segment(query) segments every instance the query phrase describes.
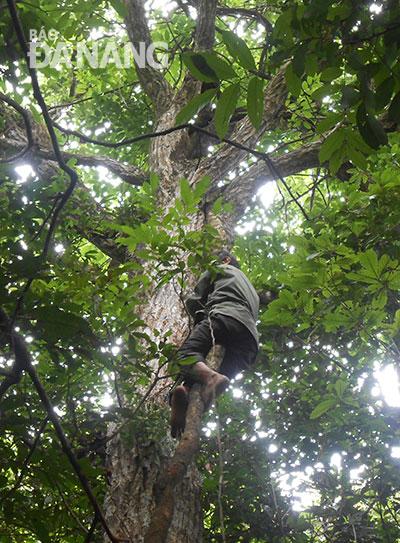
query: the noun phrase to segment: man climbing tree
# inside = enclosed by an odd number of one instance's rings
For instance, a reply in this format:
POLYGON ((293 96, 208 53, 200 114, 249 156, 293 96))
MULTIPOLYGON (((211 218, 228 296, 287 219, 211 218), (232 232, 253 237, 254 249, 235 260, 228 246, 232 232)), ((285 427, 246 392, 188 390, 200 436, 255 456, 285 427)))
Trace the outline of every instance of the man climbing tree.
POLYGON ((195 381, 203 385, 204 410, 208 410, 213 400, 219 396, 229 385, 229 380, 242 370, 249 367, 254 361, 258 350, 258 336, 256 322, 258 316, 259 298, 253 286, 241 270, 237 259, 227 252, 220 252, 217 257, 223 264, 218 267, 218 274, 214 279, 210 272, 205 272, 201 277, 192 294, 186 301, 186 306, 195 323, 195 327, 179 351, 179 358, 196 357, 197 361, 191 365, 181 365, 183 384, 179 384, 172 390, 171 405, 171 433, 173 437, 180 436, 184 430, 189 390, 195 381), (218 372, 208 367, 205 362, 209 352, 214 345, 222 345, 226 350, 218 372))

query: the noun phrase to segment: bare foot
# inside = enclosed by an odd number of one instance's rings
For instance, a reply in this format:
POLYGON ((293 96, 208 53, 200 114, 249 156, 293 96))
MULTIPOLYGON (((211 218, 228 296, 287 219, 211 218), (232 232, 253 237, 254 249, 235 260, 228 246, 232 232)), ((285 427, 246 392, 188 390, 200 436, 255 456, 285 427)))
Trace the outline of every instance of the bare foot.
POLYGON ((185 427, 186 417, 186 413, 188 405, 188 397, 189 389, 181 384, 180 386, 176 387, 172 394, 171 403, 171 417, 170 421, 171 429, 171 434, 173 438, 178 438, 183 434, 185 427))
POLYGON ((215 372, 208 377, 206 382, 204 386, 202 394, 204 403, 204 411, 207 411, 218 396, 224 392, 229 385, 230 381, 228 377, 219 373, 215 372))

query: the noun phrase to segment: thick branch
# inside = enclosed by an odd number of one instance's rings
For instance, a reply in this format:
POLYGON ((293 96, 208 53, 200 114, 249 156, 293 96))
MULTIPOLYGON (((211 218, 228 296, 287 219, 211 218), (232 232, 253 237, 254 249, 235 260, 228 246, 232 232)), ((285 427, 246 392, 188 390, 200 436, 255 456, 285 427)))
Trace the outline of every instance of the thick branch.
POLYGON ((210 51, 213 47, 215 36, 215 23, 217 0, 200 0, 197 8, 198 10, 198 15, 195 38, 195 44, 194 51, 210 51))
MULTIPOLYGON (((112 173, 127 183, 136 186, 140 186, 147 180, 147 176, 141 171, 129 164, 125 164, 108 156, 86 155, 82 155, 77 153, 67 152, 62 152, 62 156, 66 162, 73 158, 78 165, 84 166, 95 167, 101 166, 106 168, 112 173)), ((19 139, 9 139, 11 138, 0 137, 0 151, 13 150, 19 155, 15 157, 15 161, 24 159, 25 164, 31 160, 36 161, 36 157, 49 160, 56 164, 56 159, 55 154, 53 150, 49 148, 40 145, 37 151, 35 146, 31 149, 28 152, 24 143, 19 139)))
MULTIPOLYGON (((247 147, 253 148, 264 133, 274 130, 278 125, 285 110, 285 105, 288 92, 285 81, 285 71, 286 67, 283 67, 273 78, 266 88, 264 95, 264 112, 262 126, 257 130, 255 129, 247 116, 237 123, 230 139, 247 147)), ((195 175, 195 179, 191 180, 194 183, 205 175, 210 175, 213 181, 211 188, 216 187, 219 181, 227 177, 228 173, 236 168, 239 163, 248 157, 248 151, 244 150, 233 153, 230 145, 225 145, 211 156, 203 160, 195 175)))
MULTIPOLYGON (((124 164, 121 162, 110 157, 105 156, 87 155, 82 155, 69 152, 63 152, 62 154, 65 160, 75 159, 78 165, 84 166, 84 165, 92 167, 102 166, 106 168, 111 172, 122 179, 124 181, 135 186, 141 186, 147 178, 145 174, 130 164, 124 164)), ((54 154, 49 150, 42 150, 37 153, 38 157, 54 160, 54 154)))
MULTIPOLYGON (((136 63, 136 71, 142 87, 152 103, 157 117, 169 108, 173 95, 173 90, 160 71, 151 66, 147 61, 145 67, 139 67, 136 63)), ((128 9, 128 14, 125 19, 128 33, 131 42, 135 50, 139 52, 141 48, 140 43, 144 44, 147 52, 152 45, 152 40, 147 22, 143 0, 123 0, 128 9)))
POLYGON ((169 528, 173 517, 175 502, 175 488, 182 480, 190 463, 198 450, 201 430, 201 422, 204 406, 201 394, 201 385, 195 385, 190 392, 188 409, 186 419, 186 429, 167 468, 161 473, 154 489, 154 493, 156 504, 152 514, 151 521, 144 539, 144 543, 164 543, 167 538, 169 528))
POLYGON ((24 122, 26 134, 27 142, 25 148, 16 155, 0 160, 0 162, 12 162, 25 155, 34 144, 33 135, 31 125, 31 121, 28 112, 14 100, 0 92, 0 100, 6 103, 14 108, 22 117, 24 122))
POLYGON ((276 157, 270 157, 270 161, 273 166, 272 170, 266 161, 261 160, 256 163, 247 171, 241 175, 237 176, 223 191, 224 201, 233 202, 235 215, 237 217, 241 217, 251 198, 262 185, 275 180, 299 173, 306 170, 320 166, 318 155, 322 142, 318 140, 306 144, 288 153, 280 155, 276 157))

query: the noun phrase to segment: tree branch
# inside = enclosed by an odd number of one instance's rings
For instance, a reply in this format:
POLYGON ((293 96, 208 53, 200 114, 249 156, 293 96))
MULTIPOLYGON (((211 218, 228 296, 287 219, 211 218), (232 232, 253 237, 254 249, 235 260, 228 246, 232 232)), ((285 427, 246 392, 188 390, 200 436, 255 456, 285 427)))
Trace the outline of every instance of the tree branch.
POLYGON ((213 47, 215 36, 215 21, 217 4, 217 0, 201 0, 196 7, 198 14, 195 37, 195 42, 194 51, 211 51, 213 47))
POLYGON ((15 360, 10 370, 0 385, 0 402, 11 386, 20 382, 22 378, 22 373, 25 366, 30 357, 30 356, 25 343, 19 335, 12 331, 11 323, 5 310, 0 305, 0 332, 6 337, 6 341, 10 346, 15 356, 15 360))
MULTIPOLYGON (((191 182, 194 183, 207 174, 211 176, 212 182, 210 189, 216 188, 219 181, 227 177, 228 173, 236 168, 239 163, 248 157, 248 149, 254 147, 257 142, 265 132, 275 129, 279 123, 285 109, 285 105, 288 92, 285 81, 285 70, 285 65, 273 78, 265 89, 264 96, 264 108, 263 121, 261 127, 256 131, 247 115, 236 124, 233 132, 229 139, 234 141, 237 147, 242 146, 242 150, 234 154, 228 145, 223 146, 210 156, 202 160, 191 182)), ((258 152, 259 156, 267 154, 258 152)), ((256 151, 252 154, 257 155, 256 151)))
POLYGON ((201 394, 201 385, 196 384, 191 390, 189 397, 189 402, 186 419, 186 427, 183 435, 167 468, 161 472, 154 488, 154 494, 156 505, 152 513, 150 524, 144 539, 144 543, 165 543, 174 512, 175 500, 175 488, 182 480, 190 463, 198 450, 201 430, 201 422, 204 406, 201 394))
POLYGON ((306 144, 294 150, 276 157, 269 156, 270 164, 262 159, 249 168, 250 169, 237 177, 223 188, 223 196, 225 201, 233 202, 234 212, 235 216, 241 216, 250 199, 262 185, 306 170, 320 166, 318 155, 322 142, 318 140, 306 144))
POLYGON ((31 149, 34 144, 32 129, 30 120, 28 112, 14 100, 0 92, 0 100, 1 100, 14 108, 23 118, 25 126, 27 141, 25 148, 16 155, 2 159, 0 163, 12 162, 22 157, 31 149))
MULTIPOLYGON (((160 71, 152 67, 147 61, 145 67, 139 67, 136 63, 136 69, 140 84, 152 103, 157 117, 162 113, 167 111, 173 98, 173 90, 160 71)), ((147 52, 152 45, 152 41, 149 28, 147 22, 143 0, 123 0, 128 9, 128 14, 125 18, 125 22, 130 40, 136 51, 140 51, 140 43, 144 44, 147 52)))
POLYGON ((24 462, 19 475, 13 486, 7 493, 0 501, 0 505, 6 502, 6 501, 20 486, 22 482, 24 475, 30 460, 40 440, 41 435, 44 431, 49 419, 46 417, 42 423, 40 427, 33 443, 31 444, 29 452, 24 462))
MULTIPOLYGON (((65 160, 75 159, 78 165, 84 166, 84 165, 92 167, 102 166, 106 168, 111 172, 129 184, 136 186, 140 186, 147 180, 147 176, 142 172, 130 164, 125 164, 108 156, 84 155, 68 152, 63 152, 62 154, 65 160)), ((54 153, 49 150, 41 150, 36 153, 39 157, 51 160, 54 160, 54 153)))

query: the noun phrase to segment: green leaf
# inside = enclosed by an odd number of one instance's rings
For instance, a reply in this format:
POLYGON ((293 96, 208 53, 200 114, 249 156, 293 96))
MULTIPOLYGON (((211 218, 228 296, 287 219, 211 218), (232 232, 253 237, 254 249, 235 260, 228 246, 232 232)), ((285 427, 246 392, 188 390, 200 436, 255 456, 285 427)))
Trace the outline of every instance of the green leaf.
POLYGON ((283 301, 284 306, 289 307, 287 308, 294 309, 296 306, 296 301, 294 296, 289 290, 285 289, 284 289, 280 292, 279 299, 283 301))
POLYGON ((326 139, 322 145, 319 152, 319 159, 321 164, 329 160, 333 153, 340 148, 341 148, 344 142, 345 132, 344 130, 336 130, 330 134, 326 139))
POLYGON ((211 179, 209 175, 205 175, 196 185, 193 192, 194 201, 197 203, 205 193, 210 185, 211 179))
MULTIPOLYGON (((180 359, 179 361, 179 365, 183 365, 183 366, 187 365, 191 365, 198 361, 197 357, 193 355, 193 356, 186 357, 185 359, 180 359)), ((188 371, 190 371, 189 369, 188 371)))
POLYGON ((344 381, 339 379, 334 385, 335 390, 337 394, 340 399, 343 397, 344 392, 349 384, 344 381))
POLYGON ((254 127, 257 129, 261 126, 263 116, 264 106, 263 81, 259 78, 257 76, 253 76, 250 80, 248 85, 247 102, 247 111, 250 119, 254 127))
POLYGON ((153 194, 155 193, 158 187, 159 183, 159 179, 156 173, 152 172, 150 174, 150 184, 153 194))
POLYGON ((322 86, 312 93, 311 97, 314 101, 318 101, 331 94, 335 92, 335 90, 334 86, 329 83, 327 83, 322 86))
POLYGON ((193 201, 193 196, 191 188, 189 182, 184 178, 182 178, 180 182, 180 192, 182 200, 186 206, 188 206, 192 205, 193 201))
POLYGON ((346 146, 346 150, 348 157, 350 160, 354 165, 362 170, 367 170, 368 168, 368 163, 363 153, 356 149, 348 142, 348 145, 346 146))
POLYGON ((342 120, 343 116, 343 113, 330 113, 326 118, 321 120, 316 127, 316 131, 319 135, 331 129, 342 120))
POLYGON ((203 93, 196 96, 185 106, 181 109, 176 118, 175 126, 186 123, 190 120, 208 103, 213 99, 217 92, 217 89, 209 89, 203 93))
POLYGON ((389 118, 394 121, 398 123, 400 123, 400 91, 399 91, 394 98, 389 108, 388 113, 389 118))
POLYGON ((48 529, 45 523, 38 519, 32 519, 32 525, 36 534, 38 537, 41 543, 51 543, 52 539, 50 536, 48 529))
POLYGON ((357 125, 362 137, 367 144, 374 149, 378 149, 382 145, 386 145, 388 141, 386 133, 381 123, 377 120, 373 114, 367 111, 365 105, 362 103, 357 110, 357 125))
POLYGON ((214 71, 217 75, 220 80, 229 80, 238 76, 231 66, 224 60, 215 54, 209 53, 202 53, 203 58, 208 62, 207 63, 214 71))
POLYGON ((225 30, 221 32, 222 39, 231 55, 238 61, 241 66, 248 70, 256 70, 255 62, 251 52, 244 40, 237 36, 234 32, 225 30))
POLYGON ((66 339, 74 338, 79 333, 80 333, 92 338, 92 333, 87 321, 81 317, 72 313, 67 312, 53 305, 49 305, 30 310, 29 318, 39 321, 38 322, 38 326, 43 330, 46 338, 50 341, 61 338, 66 339))
POLYGON ((293 66, 293 70, 296 75, 300 78, 302 77, 305 69, 305 63, 306 57, 308 50, 308 46, 306 45, 302 45, 297 48, 297 49, 294 55, 293 62, 292 61, 293 66))
POLYGON ((319 404, 319 405, 314 408, 310 415, 310 419, 314 419, 318 418, 335 406, 337 402, 335 398, 332 398, 325 400, 319 404))
POLYGON ((43 257, 30 255, 26 255, 22 260, 15 259, 4 266, 10 273, 16 276, 21 277, 25 277, 30 278, 38 276, 42 270, 46 269, 46 261, 43 257))
POLYGON ((298 97, 300 93, 301 89, 302 82, 300 78, 294 73, 293 64, 289 64, 286 69, 285 73, 285 77, 286 85, 288 89, 294 97, 298 97))
POLYGON ((346 153, 346 148, 343 144, 339 149, 335 150, 329 160, 329 169, 331 174, 334 175, 336 174, 340 167, 343 163, 345 159, 346 153))
POLYGON ((281 13, 275 23, 273 33, 273 38, 279 38, 283 39, 288 42, 290 42, 292 38, 292 31, 291 24, 293 17, 294 9, 290 8, 281 13))
POLYGON ((233 83, 223 92, 218 102, 215 113, 214 119, 216 131, 221 140, 227 133, 230 119, 235 110, 240 92, 240 83, 233 83))
POLYGON ((343 86, 342 89, 342 97, 341 104, 343 108, 348 108, 353 106, 359 102, 361 98, 361 96, 359 92, 354 88, 350 86, 343 86))
POLYGON ((330 82, 338 78, 342 73, 342 72, 341 68, 337 67, 327 67, 322 71, 321 76, 321 81, 326 82, 330 82))
POLYGON ((213 212, 214 215, 218 215, 221 212, 222 208, 222 203, 223 197, 219 197, 214 203, 212 212, 213 212))
POLYGON ((373 249, 370 249, 365 252, 358 255, 359 260, 363 267, 368 273, 372 277, 376 278, 379 277, 379 272, 378 259, 376 253, 373 249))
POLYGON ((218 77, 216 73, 208 64, 206 59, 205 54, 196 53, 190 52, 186 52, 182 54, 182 59, 184 63, 195 78, 201 81, 208 82, 217 82, 219 81, 218 77))
MULTIPOLYGON (((378 111, 379 110, 383 109, 389 102, 392 96, 394 90, 395 84, 395 79, 392 75, 380 83, 376 90, 375 95, 375 100, 378 111)), ((389 109, 389 119, 390 117, 390 107, 389 109)), ((400 111, 399 114, 400 117, 400 111)))
POLYGON ((113 7, 118 14, 123 18, 127 16, 128 14, 128 9, 126 5, 120 0, 110 0, 110 2, 113 7))

